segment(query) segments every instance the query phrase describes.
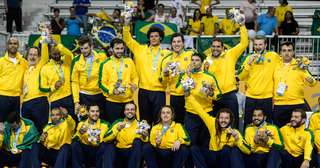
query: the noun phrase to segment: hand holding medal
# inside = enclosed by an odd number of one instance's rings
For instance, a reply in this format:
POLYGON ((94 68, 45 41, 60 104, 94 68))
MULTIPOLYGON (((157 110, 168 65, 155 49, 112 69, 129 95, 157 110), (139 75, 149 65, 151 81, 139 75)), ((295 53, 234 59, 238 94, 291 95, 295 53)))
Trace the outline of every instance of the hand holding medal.
POLYGON ((241 24, 239 25, 244 25, 245 21, 245 17, 244 14, 240 13, 241 12, 237 9, 233 8, 229 10, 228 14, 228 18, 230 18, 232 20, 236 23, 241 24))

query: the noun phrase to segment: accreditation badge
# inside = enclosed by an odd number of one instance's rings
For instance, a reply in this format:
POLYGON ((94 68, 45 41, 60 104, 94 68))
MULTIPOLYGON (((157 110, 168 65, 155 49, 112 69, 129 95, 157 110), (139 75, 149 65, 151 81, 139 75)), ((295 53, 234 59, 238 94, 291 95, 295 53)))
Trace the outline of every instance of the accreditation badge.
POLYGON ((283 96, 286 90, 287 90, 287 86, 284 82, 280 82, 278 85, 277 92, 276 91, 277 95, 282 96, 283 96))

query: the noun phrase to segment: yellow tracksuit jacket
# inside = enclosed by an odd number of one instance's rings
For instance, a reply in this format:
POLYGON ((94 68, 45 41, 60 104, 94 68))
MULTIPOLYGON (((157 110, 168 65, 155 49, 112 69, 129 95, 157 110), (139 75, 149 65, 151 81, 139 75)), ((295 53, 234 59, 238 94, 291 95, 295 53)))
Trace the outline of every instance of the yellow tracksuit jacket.
POLYGON ((71 95, 71 83, 70 78, 71 68, 71 64, 73 56, 72 52, 70 51, 61 44, 58 44, 57 47, 60 52, 62 56, 62 64, 58 63, 52 59, 41 69, 40 76, 40 90, 44 92, 49 92, 49 102, 53 102, 71 95), (58 80, 63 80, 64 82, 62 86, 56 90, 55 85, 58 80))
POLYGON ((43 130, 43 132, 45 132, 47 133, 47 137, 43 143, 44 146, 48 149, 53 149, 58 150, 65 144, 71 144, 72 138, 74 132, 75 126, 75 122, 69 114, 66 119, 61 119, 61 121, 59 123, 55 125, 51 123, 47 124, 43 130))
POLYGON ((309 129, 313 131, 314 131, 318 129, 320 129, 320 111, 316 111, 318 112, 313 112, 313 113, 309 119, 309 129))
POLYGON ((207 57, 205 61, 204 60, 204 64, 208 64, 210 65, 208 70, 210 73, 215 75, 219 83, 222 93, 223 94, 232 91, 236 90, 235 68, 236 63, 238 59, 246 48, 247 48, 249 42, 248 41, 248 35, 247 30, 245 26, 241 26, 240 29, 240 43, 238 44, 234 47, 224 52, 218 57, 216 58, 212 56, 212 51, 210 50, 209 49, 207 53, 205 53, 207 57))
POLYGON ((12 62, 9 58, 8 53, 6 52, 3 57, 0 58, 0 95, 7 96, 20 96, 22 92, 23 81, 23 77, 24 73, 28 66, 28 63, 23 57, 20 53, 17 53, 15 59, 16 57, 16 63, 12 62))
POLYGON ((137 41, 132 38, 130 31, 130 27, 128 26, 124 26, 123 31, 123 40, 134 55, 133 59, 135 63, 137 71, 139 78, 139 88, 152 91, 165 91, 165 86, 159 81, 160 75, 160 69, 161 61, 164 57, 168 55, 170 51, 163 49, 162 50, 160 46, 153 47, 146 45, 148 44, 143 45, 138 43, 137 41))
POLYGON ((273 87, 274 83, 273 79, 273 75, 276 67, 280 61, 280 57, 277 53, 273 52, 265 52, 267 53, 262 53, 263 62, 257 62, 257 58, 251 65, 247 64, 250 59, 251 55, 247 56, 241 68, 239 75, 239 79, 243 81, 245 81, 247 89, 246 90, 246 96, 251 97, 249 98, 262 99, 269 98, 273 97, 273 87))
POLYGON ((89 124, 89 119, 88 119, 79 123, 78 122, 77 130, 76 135, 75 133, 74 139, 78 139, 81 143, 90 146, 99 146, 102 142, 103 138, 109 129, 109 123, 103 120, 99 119, 93 125, 89 124), (89 139, 89 135, 90 129, 93 130, 100 130, 99 141, 97 142, 90 142, 89 139), (86 125, 86 126, 88 129, 85 133, 81 134, 79 130, 81 129, 82 125, 86 125))
POLYGON ((139 121, 135 120, 130 123, 125 119, 120 119, 115 121, 104 138, 104 142, 107 142, 114 141, 117 148, 121 148, 122 149, 126 148, 131 148, 132 146, 133 141, 137 138, 142 140, 142 141, 146 142, 148 141, 148 137, 144 137, 141 135, 136 133, 138 124, 138 122, 139 121), (126 122, 126 124, 125 128, 124 128, 119 131, 118 128, 118 127, 121 122, 126 122))
POLYGON ((160 74, 161 72, 161 78, 162 82, 169 85, 170 93, 171 95, 178 96, 183 96, 184 94, 183 89, 179 87, 178 89, 176 86, 176 85, 179 79, 179 74, 175 75, 171 73, 170 72, 169 76, 163 76, 163 70, 171 63, 176 63, 180 66, 178 68, 182 74, 183 73, 186 72, 187 68, 191 62, 191 58, 194 51, 190 50, 184 50, 178 55, 177 53, 173 52, 169 54, 162 60, 161 65, 161 69, 160 74))
MULTIPOLYGON (((244 153, 249 155, 250 151, 249 147, 242 136, 240 132, 237 130, 238 135, 239 139, 236 141, 232 135, 228 134, 226 130, 222 130, 221 134, 222 135, 218 136, 216 130, 215 122, 219 122, 215 118, 211 116, 202 108, 201 109, 201 104, 197 103, 194 103, 195 108, 199 109, 198 113, 197 113, 199 116, 204 122, 209 131, 210 136, 209 149, 210 150, 214 151, 218 151, 222 150, 225 145, 232 147, 237 147, 244 153)), ((191 101, 195 101, 197 97, 190 96, 191 101)))
POLYGON ((112 102, 123 103, 131 101, 133 101, 133 96, 134 92, 131 89, 131 84, 138 86, 138 83, 139 79, 136 70, 135 66, 131 58, 120 58, 120 59, 113 56, 101 63, 99 73, 99 86, 103 92, 106 97, 107 100, 112 102), (122 85, 126 87, 126 90, 124 94, 118 95, 114 95, 113 92, 114 89, 118 80, 122 80, 122 85))
POLYGON ((106 59, 106 55, 98 53, 95 51, 93 51, 93 58, 92 65, 87 61, 86 60, 82 54, 81 55, 76 57, 72 60, 71 69, 71 83, 72 93, 74 101, 74 103, 78 103, 79 101, 79 93, 82 93, 90 95, 95 95, 101 93, 101 91, 98 85, 99 73, 100 64, 106 59))
POLYGON ((190 78, 192 78, 195 84, 195 88, 191 89, 190 93, 194 98, 195 96, 195 101, 189 98, 192 96, 186 96, 185 99, 185 105, 186 111, 191 113, 194 114, 198 114, 200 109, 196 108, 195 103, 197 103, 201 104, 201 108, 206 112, 209 112, 213 110, 212 107, 213 107, 212 100, 217 99, 221 94, 219 86, 217 80, 216 80, 214 75, 210 74, 207 72, 199 71, 201 72, 196 72, 191 74, 190 76, 186 74, 182 74, 180 75, 180 79, 176 85, 177 88, 181 89, 182 87, 182 83, 185 79, 190 78), (214 90, 214 94, 213 97, 207 96, 201 91, 204 84, 208 84, 212 85, 214 90))
POLYGON ((283 146, 283 142, 279 129, 274 125, 268 124, 270 123, 265 123, 265 124, 259 127, 252 125, 252 124, 247 127, 245 131, 245 139, 248 144, 250 147, 250 151, 253 153, 267 153, 269 152, 271 147, 273 147, 277 149, 281 149, 283 146), (256 144, 254 141, 254 138, 257 133, 258 130, 267 130, 271 132, 272 136, 273 137, 269 137, 269 139, 267 143, 267 146, 264 146, 260 144, 256 144))
POLYGON ((166 132, 162 133, 163 125, 160 123, 152 127, 150 135, 150 143, 155 147, 157 147, 161 149, 171 149, 176 141, 179 140, 180 142, 180 144, 186 145, 190 145, 190 140, 188 134, 183 126, 179 123, 172 122, 170 126, 166 132), (157 136, 162 136, 160 144, 156 144, 156 140, 157 136))
POLYGON ((277 105, 288 105, 303 104, 304 102, 304 88, 307 86, 315 86, 317 82, 307 70, 302 70, 297 67, 297 63, 295 59, 291 59, 293 60, 287 65, 282 62, 277 66, 274 75, 274 104, 277 105), (283 96, 280 96, 276 93, 280 82, 284 82, 287 86, 286 90, 283 96), (311 83, 307 82, 306 79, 307 77, 311 77, 313 78, 313 82, 311 83))
POLYGON ((303 155, 305 160, 311 160, 311 156, 313 148, 313 136, 311 131, 307 129, 305 129, 305 125, 304 124, 297 128, 292 127, 288 124, 280 128, 280 131, 282 135, 284 143, 284 149, 290 154, 295 157, 297 157, 303 155))
POLYGON ((24 74, 23 91, 22 98, 23 96, 23 102, 25 102, 36 98, 43 97, 48 97, 48 93, 40 87, 40 72, 44 65, 48 62, 49 58, 48 48, 48 44, 43 43, 42 45, 41 52, 41 58, 39 62, 34 66, 29 66, 27 70, 26 70, 24 74))

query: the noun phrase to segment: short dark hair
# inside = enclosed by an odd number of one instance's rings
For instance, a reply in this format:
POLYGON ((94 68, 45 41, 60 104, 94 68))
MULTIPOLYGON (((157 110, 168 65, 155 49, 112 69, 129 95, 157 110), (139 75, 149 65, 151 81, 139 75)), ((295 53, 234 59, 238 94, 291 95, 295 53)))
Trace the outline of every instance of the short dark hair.
POLYGON ((165 7, 164 4, 158 4, 157 7, 163 7, 164 8, 165 7))
POLYGON ((117 8, 115 9, 114 10, 114 11, 118 11, 121 16, 121 10, 117 8))
POLYGON ((8 115, 7 120, 9 124, 10 122, 10 124, 15 122, 19 122, 20 118, 20 114, 18 110, 13 110, 9 112, 8 115))
POLYGON ((195 56, 197 56, 201 59, 202 63, 204 61, 206 57, 203 53, 195 52, 194 52, 191 57, 191 58, 195 56))
POLYGON ((96 106, 99 108, 99 112, 101 110, 99 105, 95 103, 90 103, 92 104, 87 105, 87 111, 89 111, 91 107, 96 106))
POLYGON ((54 8, 53 10, 54 14, 55 12, 59 12, 60 14, 60 9, 58 8, 54 8))
POLYGON ((256 107, 253 111, 253 112, 256 111, 261 111, 265 117, 265 113, 263 108, 261 107, 256 107))
POLYGON ((295 109, 291 112, 299 112, 301 114, 301 118, 304 119, 308 118, 307 117, 306 113, 304 109, 298 108, 300 109, 295 109))
POLYGON ((91 38, 89 36, 85 35, 81 36, 78 40, 78 42, 79 46, 81 46, 87 43, 89 43, 89 44, 91 47, 93 43, 91 38))
POLYGON ((292 47, 294 51, 294 43, 290 41, 285 41, 281 43, 280 46, 280 50, 282 50, 282 47, 285 46, 292 46, 292 47))
POLYGON ((161 40, 159 41, 162 41, 164 37, 164 31, 160 28, 156 26, 155 27, 154 25, 150 27, 147 33, 147 38, 150 39, 150 37, 151 33, 156 32, 158 32, 160 36, 161 40))
POLYGON ((110 44, 111 48, 113 48, 115 44, 122 44, 120 43, 124 44, 124 41, 122 39, 118 38, 114 38, 114 40, 113 38, 110 44))
POLYGON ((181 37, 183 44, 185 40, 184 37, 184 35, 182 33, 178 32, 177 32, 173 34, 171 38, 171 45, 173 40, 175 37, 181 37))
POLYGON ((224 44, 221 38, 215 37, 213 37, 212 43, 216 41, 217 42, 219 42, 222 46, 223 48, 224 46, 224 44))
POLYGON ((72 9, 76 9, 74 8, 76 7, 72 6, 70 8, 69 6, 69 11, 72 9))

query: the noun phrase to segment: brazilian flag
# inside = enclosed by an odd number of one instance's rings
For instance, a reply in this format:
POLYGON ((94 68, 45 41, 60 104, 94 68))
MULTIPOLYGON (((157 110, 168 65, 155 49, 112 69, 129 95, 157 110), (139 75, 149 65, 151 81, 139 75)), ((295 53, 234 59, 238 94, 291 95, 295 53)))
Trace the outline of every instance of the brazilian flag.
MULTIPOLYGON (((62 35, 52 35, 54 40, 57 42, 62 44, 67 48, 72 51, 76 46, 76 40, 80 37, 78 36, 62 35)), ((39 37, 42 37, 38 34, 31 34, 29 37, 28 42, 28 46, 30 47, 34 46, 38 46, 41 38, 39 37)))
POLYGON ((144 44, 148 42, 147 35, 147 33, 150 27, 154 26, 158 27, 164 31, 165 36, 162 42, 165 43, 170 43, 171 35, 172 35, 179 30, 176 24, 170 23, 151 22, 139 21, 138 20, 135 24, 135 30, 136 40, 140 43, 144 43, 144 44))

